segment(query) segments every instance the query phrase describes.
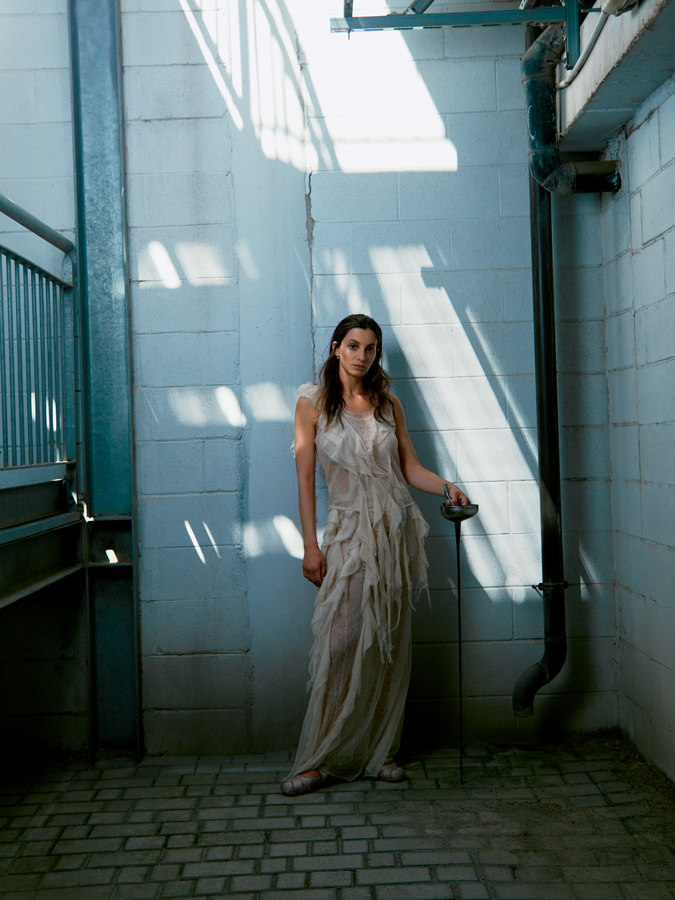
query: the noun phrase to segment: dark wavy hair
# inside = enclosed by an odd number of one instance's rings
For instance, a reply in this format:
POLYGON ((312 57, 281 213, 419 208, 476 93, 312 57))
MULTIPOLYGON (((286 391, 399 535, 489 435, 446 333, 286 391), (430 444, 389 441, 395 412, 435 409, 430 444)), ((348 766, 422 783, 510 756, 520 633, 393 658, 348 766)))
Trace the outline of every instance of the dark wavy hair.
POLYGON ((372 331, 375 335, 377 344, 375 359, 364 377, 364 386, 374 404, 374 416, 380 421, 391 425, 395 424, 393 404, 389 390, 390 386, 390 377, 381 365, 382 347, 382 331, 377 322, 366 314, 353 314, 341 320, 334 330, 329 347, 329 354, 322 367, 320 374, 320 391, 318 397, 318 407, 325 414, 328 426, 334 421, 342 423, 342 411, 345 407, 342 384, 339 374, 339 362, 333 347, 333 342, 340 346, 349 331, 355 328, 372 331))

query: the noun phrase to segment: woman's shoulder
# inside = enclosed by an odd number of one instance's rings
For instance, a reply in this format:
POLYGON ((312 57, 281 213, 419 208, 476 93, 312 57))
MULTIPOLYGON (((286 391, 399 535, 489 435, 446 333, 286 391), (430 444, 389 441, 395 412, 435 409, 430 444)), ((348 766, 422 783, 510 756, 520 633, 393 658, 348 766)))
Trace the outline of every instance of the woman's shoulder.
POLYGON ((320 391, 320 386, 316 384, 309 382, 299 386, 298 391, 298 399, 303 398, 309 401, 312 406, 316 408, 319 393, 320 391))
POLYGON ((393 410, 395 418, 397 424, 401 421, 405 421, 405 416, 403 408, 399 398, 395 395, 389 391, 389 399, 392 405, 393 410))

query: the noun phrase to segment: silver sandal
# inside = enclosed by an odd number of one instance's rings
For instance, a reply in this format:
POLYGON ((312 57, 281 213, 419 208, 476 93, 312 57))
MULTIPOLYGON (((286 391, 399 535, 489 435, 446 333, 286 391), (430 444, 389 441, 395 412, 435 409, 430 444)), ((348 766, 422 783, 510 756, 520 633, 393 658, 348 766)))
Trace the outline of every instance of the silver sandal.
POLYGON ((398 783, 407 780, 407 776, 404 769, 393 761, 384 764, 379 773, 378 778, 383 781, 391 783, 398 783))
POLYGON ((329 777, 328 773, 324 772, 319 768, 319 775, 313 776, 302 773, 286 780, 280 784, 282 793, 288 796, 297 796, 312 792, 324 784, 329 777))

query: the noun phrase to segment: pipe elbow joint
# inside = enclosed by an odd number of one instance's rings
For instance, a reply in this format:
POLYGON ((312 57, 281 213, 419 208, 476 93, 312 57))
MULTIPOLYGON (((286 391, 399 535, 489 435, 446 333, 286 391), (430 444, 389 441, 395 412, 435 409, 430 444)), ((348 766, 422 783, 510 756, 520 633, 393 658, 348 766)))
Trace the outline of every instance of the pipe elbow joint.
POLYGON ((548 192, 558 195, 569 195, 580 192, 615 192, 621 184, 615 161, 601 162, 592 161, 577 163, 562 161, 558 146, 555 88, 555 71, 564 49, 564 38, 562 24, 552 24, 533 43, 522 58, 521 66, 522 80, 527 113, 529 164, 533 178, 548 192))
POLYGON ((540 661, 534 664, 524 671, 517 681, 513 691, 512 703, 514 716, 519 717, 526 717, 534 715, 534 697, 541 688, 552 681, 561 671, 566 659, 567 651, 567 642, 564 631, 557 640, 547 640, 543 657, 540 661))
POLYGON ((549 682, 543 665, 539 662, 526 669, 519 678, 514 688, 512 701, 514 717, 528 717, 534 714, 533 698, 540 688, 549 682))

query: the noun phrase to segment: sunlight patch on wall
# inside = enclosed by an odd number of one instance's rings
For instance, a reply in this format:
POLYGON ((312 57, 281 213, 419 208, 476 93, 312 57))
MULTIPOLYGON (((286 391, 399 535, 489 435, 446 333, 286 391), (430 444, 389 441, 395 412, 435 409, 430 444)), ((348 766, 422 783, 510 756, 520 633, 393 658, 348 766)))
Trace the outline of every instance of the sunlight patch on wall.
POLYGON ((188 242, 176 242, 175 251, 190 284, 199 285, 206 280, 211 284, 225 284, 229 276, 222 262, 218 248, 204 241, 192 241, 188 242))
MULTIPOLYGON (((338 170, 348 173, 393 172, 456 171, 458 167, 458 155, 454 143, 446 137, 444 119, 436 113, 426 116, 374 117, 332 117, 326 120, 326 127, 330 136, 338 170)), ((324 157, 324 168, 334 168, 324 157)), ((311 129, 316 136, 317 127, 311 129)))
POLYGON ((235 243, 235 250, 240 264, 247 278, 252 281, 260 279, 260 274, 248 244, 243 238, 235 243))
POLYGON ((216 61, 198 22, 188 3, 188 0, 178 0, 192 32, 216 85, 224 100, 233 122, 238 131, 242 131, 244 127, 243 118, 225 81, 218 62, 216 61))
POLYGON ((303 559, 304 555, 304 548, 302 536, 296 526, 288 517, 282 515, 278 515, 273 518, 273 525, 282 542, 284 547, 289 555, 297 559, 303 559))
POLYGON ((239 402, 234 392, 230 387, 222 386, 216 389, 215 394, 218 405, 223 414, 229 423, 236 427, 242 427, 246 425, 247 420, 240 407, 239 402))
POLYGON ((148 254, 154 266, 158 276, 164 287, 171 289, 176 289, 181 287, 182 283, 181 279, 175 267, 165 246, 160 241, 151 241, 148 245, 148 254))
MULTIPOLYGON (((371 247, 369 253, 374 272, 379 274, 392 273, 404 273, 433 267, 432 260, 427 249, 424 245, 415 245, 403 244, 395 246, 371 247)), ((450 260, 444 258, 445 254, 441 252, 441 263, 450 265, 450 260)))
POLYGON ((244 526, 244 547, 245 555, 250 558, 256 558, 267 554, 284 553, 301 560, 304 556, 304 547, 302 537, 296 525, 287 516, 277 515, 271 519, 254 522, 247 522, 244 526))
POLYGON ((220 386, 213 391, 209 388, 194 389, 186 388, 173 388, 168 393, 168 400, 169 406, 179 422, 184 425, 194 427, 201 427, 209 425, 221 425, 225 423, 236 428, 246 426, 246 418, 242 412, 237 398, 233 390, 226 386, 220 386))
POLYGON ((244 395, 255 421, 270 421, 287 422, 292 421, 293 415, 285 399, 281 389, 278 385, 270 382, 265 382, 248 386, 244 391, 244 395))
POLYGON ((206 564, 206 559, 192 527, 188 520, 184 520, 184 525, 196 552, 202 564, 206 564))
POLYGON ((303 172, 306 168, 304 137, 304 113, 296 85, 300 73, 297 63, 297 50, 277 4, 273 1, 247 0, 247 11, 249 42, 250 116, 254 132, 266 157, 289 164, 303 172))

